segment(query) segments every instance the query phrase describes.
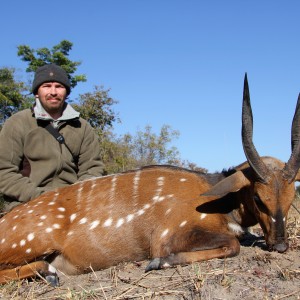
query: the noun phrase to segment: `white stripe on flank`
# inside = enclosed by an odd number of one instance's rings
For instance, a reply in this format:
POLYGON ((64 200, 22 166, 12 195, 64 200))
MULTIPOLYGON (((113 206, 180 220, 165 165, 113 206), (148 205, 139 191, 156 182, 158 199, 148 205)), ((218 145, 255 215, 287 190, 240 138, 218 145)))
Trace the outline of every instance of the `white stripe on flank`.
POLYGON ((141 170, 138 170, 135 175, 133 179, 133 194, 134 206, 138 205, 137 204, 138 192, 139 184, 140 180, 141 170))
POLYGON ((77 187, 77 190, 76 203, 78 206, 78 203, 80 208, 80 205, 82 201, 81 202, 82 198, 82 196, 81 198, 83 187, 84 181, 83 181, 79 182, 79 183, 77 187))
POLYGON ((117 183, 117 179, 118 179, 117 175, 113 175, 115 176, 112 176, 111 183, 111 188, 109 194, 109 198, 114 201, 115 197, 115 192, 117 183))
POLYGON ((156 190, 156 194, 152 197, 154 198, 152 198, 154 202, 160 202, 164 200, 165 198, 164 196, 160 196, 163 189, 164 183, 165 178, 163 177, 158 177, 157 180, 157 184, 158 188, 156 190))

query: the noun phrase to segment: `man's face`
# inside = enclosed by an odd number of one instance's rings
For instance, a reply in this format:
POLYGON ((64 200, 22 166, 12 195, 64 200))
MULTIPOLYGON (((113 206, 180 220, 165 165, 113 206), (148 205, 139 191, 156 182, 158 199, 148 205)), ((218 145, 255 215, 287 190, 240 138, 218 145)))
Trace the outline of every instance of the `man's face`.
POLYGON ((55 82, 46 82, 41 85, 38 89, 37 94, 41 103, 44 108, 50 115, 54 115, 57 116, 58 114, 62 114, 63 107, 67 94, 66 88, 61 83, 55 82))

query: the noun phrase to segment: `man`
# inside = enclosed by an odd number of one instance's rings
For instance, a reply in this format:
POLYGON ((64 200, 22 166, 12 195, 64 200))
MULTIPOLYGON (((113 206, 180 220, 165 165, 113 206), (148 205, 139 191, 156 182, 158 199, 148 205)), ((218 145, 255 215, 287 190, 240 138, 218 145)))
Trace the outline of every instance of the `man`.
POLYGON ((100 150, 96 135, 87 121, 79 117, 79 113, 72 108, 65 100, 70 93, 71 87, 67 73, 60 67, 54 64, 48 64, 37 69, 32 86, 32 91, 36 98, 35 106, 31 109, 26 109, 15 114, 6 121, 0 133, 0 192, 4 194, 5 204, 3 211, 7 211, 19 204, 30 200, 51 189, 72 184, 78 181, 102 175, 103 171, 103 165, 100 159, 100 150))

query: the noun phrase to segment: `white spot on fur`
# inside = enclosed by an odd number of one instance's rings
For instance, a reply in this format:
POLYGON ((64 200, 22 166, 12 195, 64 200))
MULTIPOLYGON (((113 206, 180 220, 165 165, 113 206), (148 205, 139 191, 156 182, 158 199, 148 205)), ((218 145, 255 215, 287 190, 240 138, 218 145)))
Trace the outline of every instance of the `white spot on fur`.
POLYGON ((28 213, 29 214, 33 213, 33 210, 29 210, 28 213))
POLYGON ((134 219, 134 215, 133 214, 129 214, 126 218, 126 221, 129 222, 133 220, 134 219))
POLYGON ((48 217, 44 215, 39 218, 42 220, 44 220, 48 217))
POLYGON ((95 187, 96 185, 96 180, 94 179, 92 179, 92 183, 91 187, 92 191, 95 187))
POLYGON ((162 201, 166 199, 164 198, 166 197, 157 195, 152 198, 155 202, 162 202, 162 201))
POLYGON ((12 246, 12 248, 16 248, 17 246, 17 244, 15 242, 12 246))
POLYGON ((73 231, 71 231, 67 233, 67 236, 69 236, 73 235, 73 231))
POLYGON ((45 233, 49 233, 53 231, 53 229, 48 227, 48 229, 47 227, 45 231, 47 232, 45 233))
POLYGON ((144 214, 145 212, 145 210, 141 209, 139 211, 138 209, 137 215, 140 216, 144 214))
POLYGON ((41 225, 42 227, 44 223, 42 222, 41 222, 36 225, 40 227, 41 225))
POLYGON ((62 227, 58 224, 53 224, 52 228, 53 226, 53 229, 60 229, 62 227))
POLYGON ((16 230, 17 226, 15 225, 12 229, 14 232, 16 230))
POLYGON ((76 213, 72 214, 70 217, 70 221, 73 222, 76 218, 77 217, 76 213))
POLYGON ((275 222, 276 224, 276 218, 275 220, 272 216, 271 219, 274 224, 275 222))
POLYGON ((82 218, 79 222, 79 224, 85 224, 87 222, 87 218, 82 218))
POLYGON ((165 237, 168 233, 169 231, 169 229, 167 229, 163 231, 161 235, 161 238, 165 237))
POLYGON ((118 220, 116 226, 116 228, 118 228, 123 225, 124 221, 124 219, 122 218, 118 220))
POLYGON ((21 247, 25 245, 26 243, 26 241, 25 240, 21 240, 20 243, 20 245, 21 247))
POLYGON ((59 207, 58 210, 62 212, 63 212, 67 210, 63 207, 59 207))
POLYGON ((185 221, 184 221, 178 226, 180 227, 184 227, 187 223, 186 219, 185 221))
POLYGON ((94 221, 91 223, 90 230, 92 230, 96 228, 100 223, 100 222, 101 221, 97 220, 95 221, 94 221))
POLYGON ((144 207, 144 209, 149 209, 151 207, 150 204, 145 204, 144 207))
POLYGON ((244 232, 244 231, 240 225, 233 223, 228 223, 228 226, 231 231, 236 234, 240 234, 244 232))
POLYGON ((28 241, 32 241, 35 237, 34 233, 30 233, 29 235, 28 233, 27 239, 28 241))
POLYGON ((5 242, 5 238, 4 237, 1 241, 1 245, 2 244, 5 242))
POLYGON ((205 217, 206 219, 207 214, 203 213, 200 215, 200 219, 203 220, 205 217))
POLYGON ((112 225, 112 218, 107 219, 104 223, 103 226, 104 227, 108 227, 112 225))
POLYGON ((158 187, 159 186, 163 186, 164 184, 164 179, 166 178, 162 177, 158 177, 157 180, 158 187))
POLYGON ((172 210, 170 207, 165 213, 165 215, 168 215, 172 210))
POLYGON ((48 205, 50 206, 55 205, 55 202, 53 201, 51 202, 49 202, 48 205))
POLYGON ((181 177, 180 182, 184 182, 188 180, 186 178, 182 178, 181 177))
POLYGON ((0 221, 0 223, 3 223, 5 220, 5 218, 1 218, 3 219, 0 221))
POLYGON ((31 253, 32 250, 29 248, 25 251, 27 254, 31 253))
POLYGON ((20 216, 16 215, 12 218, 15 219, 16 219, 20 216))
POLYGON ((64 215, 57 215, 56 218, 61 219, 65 217, 64 215))

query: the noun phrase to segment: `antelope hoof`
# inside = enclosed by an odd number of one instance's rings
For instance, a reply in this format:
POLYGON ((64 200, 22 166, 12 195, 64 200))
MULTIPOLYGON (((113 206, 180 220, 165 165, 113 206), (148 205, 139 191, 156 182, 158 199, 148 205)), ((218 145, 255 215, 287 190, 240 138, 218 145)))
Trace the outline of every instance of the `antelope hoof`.
POLYGON ((145 272, 148 272, 152 270, 157 270, 161 269, 161 259, 159 258, 154 258, 148 265, 145 270, 145 272))
POLYGON ((57 275, 58 274, 53 274, 45 276, 45 280, 53 287, 55 287, 59 286, 59 279, 57 275))

